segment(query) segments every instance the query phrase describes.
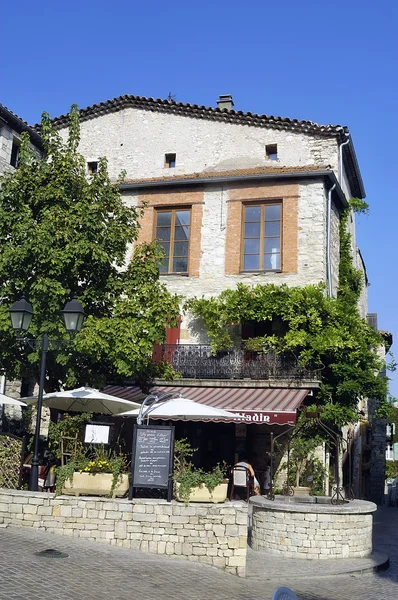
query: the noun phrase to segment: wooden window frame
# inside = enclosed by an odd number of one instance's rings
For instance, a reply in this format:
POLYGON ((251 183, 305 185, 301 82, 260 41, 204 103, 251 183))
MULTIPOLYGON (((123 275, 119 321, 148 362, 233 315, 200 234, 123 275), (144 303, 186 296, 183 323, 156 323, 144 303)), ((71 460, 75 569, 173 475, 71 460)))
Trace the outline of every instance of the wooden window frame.
POLYGON ((192 210, 192 206, 173 206, 171 207, 154 208, 155 216, 153 226, 153 239, 157 239, 157 217, 159 213, 171 212, 172 213, 170 229, 170 246, 168 271, 164 272, 159 272, 161 276, 175 275, 184 276, 189 276, 190 256, 190 250, 192 210), (190 217, 188 245, 187 266, 187 271, 175 271, 171 270, 173 265, 174 257, 175 226, 175 220, 176 212, 182 212, 184 211, 189 211, 190 217))
POLYGON ((240 273, 248 273, 271 272, 278 273, 282 272, 283 260, 283 203, 281 199, 277 199, 273 200, 260 200, 242 203, 241 234, 240 267, 240 273), (264 215, 265 207, 269 207, 272 206, 280 206, 280 217, 279 221, 280 225, 280 233, 279 237, 280 241, 280 267, 275 269, 264 269, 264 243, 265 237, 278 237, 276 236, 264 236, 265 224, 264 215), (259 269, 244 269, 244 259, 245 225, 246 221, 245 217, 247 208, 258 206, 260 207, 260 251, 259 249, 260 262, 259 269))

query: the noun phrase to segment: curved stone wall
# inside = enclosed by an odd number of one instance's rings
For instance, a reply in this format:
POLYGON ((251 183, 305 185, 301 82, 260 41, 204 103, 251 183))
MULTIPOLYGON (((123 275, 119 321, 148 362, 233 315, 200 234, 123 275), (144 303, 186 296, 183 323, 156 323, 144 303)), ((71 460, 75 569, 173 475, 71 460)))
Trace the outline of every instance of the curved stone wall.
POLYGON ((320 498, 305 502, 296 497, 271 501, 261 497, 254 497, 249 500, 253 510, 251 544, 253 550, 265 550, 276 555, 293 558, 310 559, 326 559, 359 558, 370 556, 372 550, 372 513, 377 509, 376 505, 370 502, 355 500, 340 506, 333 506, 320 498))

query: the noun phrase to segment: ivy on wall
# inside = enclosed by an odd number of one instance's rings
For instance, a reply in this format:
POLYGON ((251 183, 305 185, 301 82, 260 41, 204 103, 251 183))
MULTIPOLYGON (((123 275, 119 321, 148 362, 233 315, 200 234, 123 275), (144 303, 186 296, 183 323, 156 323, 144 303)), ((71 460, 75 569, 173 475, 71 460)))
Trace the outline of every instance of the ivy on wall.
MULTIPOLYGON (((364 283, 362 273, 354 267, 351 252, 351 237, 347 229, 350 207, 342 213, 340 223, 340 243, 339 290, 336 298, 327 297, 324 284, 296 287, 270 284, 250 286, 239 283, 235 289, 223 291, 219 296, 208 298, 192 298, 185 303, 185 309, 191 312, 195 318, 202 319, 207 330, 214 352, 233 347, 232 326, 252 322, 279 322, 278 332, 246 340, 245 344, 248 349, 266 352, 293 353, 304 367, 321 368, 321 384, 315 400, 318 407, 322 408, 323 418, 341 424, 357 420, 356 410, 360 396, 377 398, 381 404, 385 403, 387 388, 387 378, 378 376, 383 364, 376 350, 385 342, 378 332, 374 331, 361 316, 358 310, 358 301, 364 283)), ((352 203, 354 210, 362 212, 367 211, 367 205, 356 199, 352 203)))

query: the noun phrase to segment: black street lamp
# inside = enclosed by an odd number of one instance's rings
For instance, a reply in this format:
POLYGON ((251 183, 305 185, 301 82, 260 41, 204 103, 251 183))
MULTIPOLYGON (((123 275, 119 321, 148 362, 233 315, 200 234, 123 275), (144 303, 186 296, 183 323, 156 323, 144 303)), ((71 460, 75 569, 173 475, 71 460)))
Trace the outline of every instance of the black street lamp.
MULTIPOLYGON (((38 491, 39 443, 41 419, 42 406, 46 367, 46 357, 47 353, 52 343, 55 348, 62 344, 67 344, 71 342, 75 334, 80 331, 85 317, 84 309, 75 297, 74 299, 66 304, 62 312, 65 327, 72 339, 68 342, 61 340, 49 340, 48 334, 44 333, 41 340, 26 340, 34 348, 40 344, 41 350, 41 357, 39 387, 34 443, 34 451, 31 466, 29 482, 29 491, 38 491)), ((33 314, 32 305, 23 298, 14 303, 10 309, 10 315, 13 329, 17 331, 18 337, 21 338, 21 333, 28 330, 33 314)))

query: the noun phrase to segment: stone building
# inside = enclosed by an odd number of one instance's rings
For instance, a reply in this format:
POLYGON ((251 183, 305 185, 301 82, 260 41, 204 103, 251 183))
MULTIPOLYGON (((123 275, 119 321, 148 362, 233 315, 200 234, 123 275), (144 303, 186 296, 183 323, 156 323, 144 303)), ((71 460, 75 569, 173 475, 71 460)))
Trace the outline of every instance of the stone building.
POLYGON ((18 159, 20 143, 20 136, 23 131, 29 134, 32 146, 39 154, 42 149, 42 142, 39 134, 23 120, 5 107, 0 104, 0 175, 6 172, 10 172, 18 166, 18 159))
MULTIPOLYGON (((138 242, 161 238, 166 254, 161 274, 169 290, 185 297, 215 295, 242 282, 251 285, 270 283, 298 286, 323 282, 330 296, 336 296, 338 285, 340 215, 351 197, 365 198, 365 192, 350 133, 346 127, 236 111, 231 95, 220 96, 214 108, 126 95, 81 110, 81 140, 79 149, 86 161, 88 175, 97 172, 99 157, 106 156, 111 177, 116 180, 121 173, 126 173, 121 189, 126 204, 146 206, 138 242)), ((227 356, 211 358, 206 333, 190 315, 182 314, 180 326, 169 332, 160 356, 170 359, 182 376, 170 386, 163 381, 155 381, 158 390, 183 391, 186 396, 242 413, 250 427, 236 426, 235 436, 246 441, 261 454, 269 449, 269 432, 280 432, 280 425, 290 426, 295 423, 297 406, 320 385, 317 378, 282 365, 273 366, 279 371, 275 379, 264 372, 239 349, 241 331, 236 332, 237 348, 227 356)), ((2 129, 5 166, 15 159, 14 139, 20 130, 32 131, 31 141, 41 149, 37 129, 33 130, 4 108, 0 114, 10 126, 2 129)), ((362 258, 355 241, 355 223, 352 214, 349 221, 354 265, 366 274, 362 258)), ((63 115, 52 120, 62 137, 67 137, 68 115, 63 115)), ((362 316, 367 315, 367 291, 365 285, 359 305, 362 316)), ((129 397, 137 394, 136 387, 108 390, 129 397)))
MULTIPOLYGON (((235 111, 231 95, 220 96, 215 108, 127 95, 82 109, 80 151, 86 159, 88 175, 97 171, 99 157, 106 156, 111 177, 116 179, 122 171, 126 174, 121 188, 126 204, 146 206, 138 242, 161 238, 166 254, 161 274, 169 290, 185 297, 215 295, 242 282, 251 285, 270 283, 298 286, 323 282, 332 297, 337 293, 339 258, 339 224, 342 211, 351 197, 365 198, 365 192, 352 140, 346 127, 235 111)), ((159 391, 179 391, 191 398, 243 413, 250 428, 250 434, 237 425, 235 433, 260 454, 269 450, 269 432, 277 433, 281 424, 293 425, 297 409, 307 394, 318 387, 319 381, 307 374, 298 375, 282 365, 275 381, 258 370, 247 379, 247 359, 238 349, 241 332, 237 331, 237 349, 227 357, 211 359, 206 333, 189 315, 183 314, 179 330, 170 332, 162 356, 170 360, 183 377, 171 386, 161 381, 155 382, 159 391), (267 423, 267 428, 252 423, 267 423)), ((366 274, 363 261, 355 242, 355 224, 352 214, 349 223, 352 236, 353 263, 366 274)), ((54 118, 53 123, 64 138, 67 134, 68 115, 54 118)), ((359 307, 364 318, 367 312, 367 291, 365 285, 359 307)), ((135 390, 109 388, 115 393, 134 394, 135 390)))
MULTIPOLYGON (((250 284, 270 282, 297 285, 325 282, 334 296, 338 286, 339 214, 352 196, 363 198, 365 193, 352 141, 347 128, 234 111, 232 96, 220 96, 217 109, 163 100, 156 100, 126 95, 82 110, 80 151, 86 159, 88 173, 96 170, 99 157, 106 156, 111 177, 116 178, 123 171, 127 174, 121 187, 126 202, 134 205, 148 201, 139 242, 153 239, 156 227, 162 228, 162 212, 171 213, 174 223, 176 210, 189 212, 180 218, 190 219, 189 240, 185 238, 186 246, 178 248, 183 254, 175 259, 173 247, 163 273, 169 289, 186 296, 218 293, 227 287, 234 287, 238 281, 250 284), (274 207, 269 214, 278 215, 277 224, 266 226, 279 234, 270 240, 264 229, 257 241, 247 244, 252 255, 243 255, 242 223, 256 215, 246 207, 266 204, 274 207), (264 248, 264 258, 260 257, 257 247, 264 248)), ((67 136, 68 116, 62 116, 52 120, 62 135, 67 136)), ((354 260, 359 269, 364 267, 356 249, 354 223, 351 219, 354 260)), ((193 339, 187 324, 181 323, 181 337, 185 340, 193 339)))

